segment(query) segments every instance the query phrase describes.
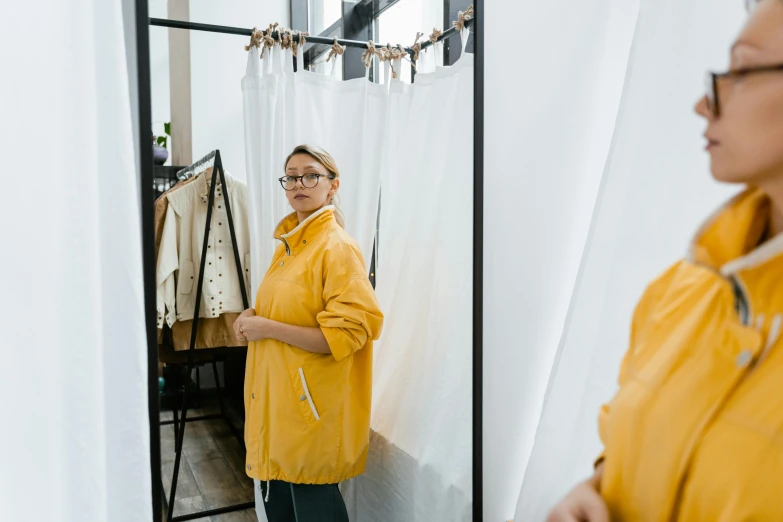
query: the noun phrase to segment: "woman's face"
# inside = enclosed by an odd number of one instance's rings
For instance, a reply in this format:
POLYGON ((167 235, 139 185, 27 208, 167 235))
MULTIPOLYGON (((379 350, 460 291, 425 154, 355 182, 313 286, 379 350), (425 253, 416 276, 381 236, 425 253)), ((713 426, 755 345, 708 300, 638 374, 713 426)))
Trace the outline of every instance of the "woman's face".
POLYGON ((316 185, 310 189, 303 184, 312 184, 303 179, 297 181, 293 190, 286 190, 287 199, 292 208, 298 212, 306 214, 314 212, 328 204, 339 188, 339 179, 331 180, 327 177, 329 173, 325 167, 308 154, 300 153, 293 156, 286 166, 286 176, 304 176, 310 174, 321 174, 316 185))
MULTIPOLYGON (((696 106, 696 112, 707 120, 707 136, 713 176, 719 181, 746 184, 762 188, 783 184, 783 71, 751 74, 739 79, 728 78, 719 80, 718 93, 720 116, 716 118, 709 111, 706 99, 702 98, 696 106)), ((740 70, 754 67, 783 64, 783 0, 763 0, 752 14, 731 51, 730 70, 740 70)))

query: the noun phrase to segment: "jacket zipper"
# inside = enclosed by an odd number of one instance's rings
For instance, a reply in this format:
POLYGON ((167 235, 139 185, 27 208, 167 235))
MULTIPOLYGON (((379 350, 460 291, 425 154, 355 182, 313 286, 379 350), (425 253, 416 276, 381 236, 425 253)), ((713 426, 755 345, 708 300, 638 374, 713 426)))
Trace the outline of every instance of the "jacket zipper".
MULTIPOLYGON (((716 414, 725 404, 727 400, 747 377, 752 370, 750 364, 751 371, 746 369, 736 377, 729 389, 722 397, 720 401, 713 406, 703 418, 696 433, 700 434, 692 439, 685 454, 688 458, 680 464, 681 473, 672 508, 670 519, 673 522, 678 518, 685 486, 686 479, 696 447, 703 437, 703 433, 706 428, 714 419, 716 414)), ((727 278, 732 288, 735 300, 735 309, 742 326, 750 326, 751 318, 749 300, 742 285, 738 279, 732 275, 727 278)))
POLYGON ((287 256, 290 256, 291 254, 290 246, 289 245, 285 238, 281 237, 279 238, 275 238, 277 239, 283 242, 283 243, 285 247, 287 256))
POLYGON ((739 316, 741 322, 743 326, 750 326, 750 308, 748 299, 741 284, 735 276, 730 276, 729 281, 732 287, 735 299, 735 309, 739 316))

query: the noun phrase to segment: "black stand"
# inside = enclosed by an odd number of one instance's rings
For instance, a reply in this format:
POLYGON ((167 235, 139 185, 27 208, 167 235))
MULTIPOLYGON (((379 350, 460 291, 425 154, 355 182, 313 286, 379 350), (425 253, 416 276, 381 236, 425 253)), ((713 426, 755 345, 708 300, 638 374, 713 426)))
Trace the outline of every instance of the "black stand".
POLYGON ((211 362, 217 389, 221 413, 217 415, 210 415, 187 419, 189 381, 194 365, 194 357, 202 295, 204 274, 214 201, 217 176, 219 175, 224 191, 224 203, 226 207, 227 218, 243 303, 244 309, 249 308, 247 293, 244 282, 243 271, 238 250, 233 219, 227 187, 219 149, 215 154, 214 166, 210 186, 205 229, 197 286, 196 299, 186 371, 186 382, 183 392, 181 415, 180 419, 175 409, 173 421, 166 421, 160 424, 173 424, 178 434, 175 440, 175 450, 176 454, 167 511, 167 520, 171 522, 191 520, 220 514, 249 509, 255 507, 255 501, 174 517, 173 515, 186 423, 221 418, 225 421, 242 448, 245 449, 243 436, 229 418, 225 408, 216 364, 218 356, 214 356, 211 362))

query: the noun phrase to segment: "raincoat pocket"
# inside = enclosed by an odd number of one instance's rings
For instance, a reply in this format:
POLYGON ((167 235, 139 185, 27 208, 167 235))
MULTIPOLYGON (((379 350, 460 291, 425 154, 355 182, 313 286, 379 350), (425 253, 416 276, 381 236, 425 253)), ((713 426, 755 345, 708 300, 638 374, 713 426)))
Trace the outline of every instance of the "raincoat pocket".
POLYGON ((311 423, 321 420, 317 409, 315 400, 307 383, 306 377, 303 368, 299 368, 296 372, 293 379, 295 392, 298 394, 297 400, 299 404, 302 414, 307 421, 311 423))

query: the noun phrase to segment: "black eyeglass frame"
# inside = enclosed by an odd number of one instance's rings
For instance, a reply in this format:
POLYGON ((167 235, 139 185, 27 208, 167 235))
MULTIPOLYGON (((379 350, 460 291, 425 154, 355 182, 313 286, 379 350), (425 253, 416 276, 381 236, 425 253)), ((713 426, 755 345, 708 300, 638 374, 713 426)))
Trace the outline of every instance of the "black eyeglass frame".
POLYGON ((287 175, 282 177, 278 180, 281 186, 284 190, 289 191, 295 190, 297 182, 301 184, 305 188, 314 188, 319 184, 320 178, 325 177, 328 179, 332 180, 336 179, 336 176, 332 174, 309 173, 304 175, 298 176, 293 176, 287 175), (312 187, 304 185, 304 176, 316 176, 317 181, 312 187), (286 178, 295 178, 294 186, 290 189, 285 188, 285 182, 286 178))
POLYGON ((783 64, 753 67, 720 73, 708 72, 706 76, 706 97, 709 110, 716 119, 721 116, 718 83, 720 79, 737 79, 746 77, 753 74, 779 72, 783 72, 783 64))

